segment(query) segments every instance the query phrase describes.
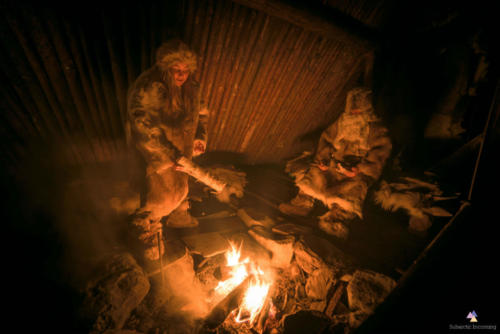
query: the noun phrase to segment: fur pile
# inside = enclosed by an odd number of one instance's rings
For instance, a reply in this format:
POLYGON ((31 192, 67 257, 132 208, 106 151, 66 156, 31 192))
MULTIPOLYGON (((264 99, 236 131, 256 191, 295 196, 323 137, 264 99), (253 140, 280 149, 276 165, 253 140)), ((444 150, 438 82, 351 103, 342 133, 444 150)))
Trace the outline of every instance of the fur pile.
POLYGON ((237 170, 221 167, 203 167, 199 166, 190 160, 182 156, 177 162, 182 168, 183 172, 191 176, 198 181, 210 187, 214 192, 218 200, 225 203, 229 203, 231 195, 234 195, 238 198, 243 197, 243 192, 247 182, 245 173, 237 170))
POLYGON ((247 183, 246 174, 243 172, 231 169, 218 167, 213 167, 211 168, 207 168, 207 172, 215 178, 225 183, 225 187, 220 191, 215 193, 216 198, 220 201, 225 203, 229 203, 231 195, 233 195, 239 198, 243 197, 244 193, 244 189, 247 183))
POLYGON ((414 178, 406 177, 401 177, 398 182, 389 183, 381 180, 380 189, 375 192, 374 197, 376 203, 380 205, 383 209, 394 212, 401 209, 408 213, 410 217, 409 228, 418 231, 426 231, 431 225, 430 216, 448 217, 452 215, 442 207, 435 206, 435 202, 439 200, 442 192, 437 185, 425 182, 414 178))

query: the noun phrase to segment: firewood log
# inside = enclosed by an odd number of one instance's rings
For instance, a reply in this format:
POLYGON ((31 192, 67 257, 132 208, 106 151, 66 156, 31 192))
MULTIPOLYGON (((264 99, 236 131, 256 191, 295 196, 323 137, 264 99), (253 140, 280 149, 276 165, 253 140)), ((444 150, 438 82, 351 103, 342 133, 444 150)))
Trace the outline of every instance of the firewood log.
POLYGON ((210 313, 205 319, 204 323, 203 328, 207 330, 214 330, 223 323, 229 314, 241 304, 242 300, 247 289, 250 281, 250 275, 237 287, 231 292, 221 301, 214 307, 210 313))

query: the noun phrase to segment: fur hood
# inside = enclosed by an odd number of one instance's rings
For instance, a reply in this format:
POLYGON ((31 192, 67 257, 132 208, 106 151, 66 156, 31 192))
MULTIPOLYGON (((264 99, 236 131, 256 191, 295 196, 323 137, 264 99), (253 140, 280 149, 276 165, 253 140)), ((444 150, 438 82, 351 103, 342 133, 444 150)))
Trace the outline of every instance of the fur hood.
POLYGON ((156 53, 156 62, 163 72, 176 63, 180 62, 184 63, 188 66, 191 73, 195 72, 197 68, 197 56, 185 43, 177 39, 173 39, 163 43, 157 50, 156 53))
POLYGON ((366 87, 356 87, 348 92, 346 100, 346 104, 345 111, 347 113, 351 113, 356 111, 361 112, 368 112, 373 113, 372 96, 372 90, 366 87))

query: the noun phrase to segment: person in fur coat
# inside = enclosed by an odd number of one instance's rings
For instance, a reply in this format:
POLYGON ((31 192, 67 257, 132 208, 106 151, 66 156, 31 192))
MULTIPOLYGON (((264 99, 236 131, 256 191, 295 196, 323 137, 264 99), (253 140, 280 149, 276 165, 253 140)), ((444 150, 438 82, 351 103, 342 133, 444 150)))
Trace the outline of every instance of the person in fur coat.
POLYGON ((315 155, 307 152, 300 157, 287 163, 286 171, 292 175, 299 190, 297 196, 288 203, 282 203, 279 208, 284 214, 306 216, 312 210, 315 200, 319 200, 330 210, 319 219, 319 227, 328 234, 347 239, 348 229, 344 223, 357 217, 362 218, 362 208, 368 189, 380 176, 386 161, 391 153, 392 145, 386 128, 375 114, 372 103, 372 93, 370 89, 362 87, 357 87, 348 92, 346 102, 345 110, 336 121, 327 128, 321 135, 315 155))
POLYGON ((197 67, 197 57, 182 41, 174 39, 163 43, 156 52, 156 62, 154 66, 142 73, 129 89, 127 107, 131 141, 144 160, 146 167, 146 177, 147 189, 144 204, 134 215, 133 224, 140 240, 145 245, 145 258, 152 260, 158 259, 159 255, 157 236, 162 226, 161 220, 166 216, 165 225, 172 227, 193 227, 198 225, 197 220, 188 213, 189 204, 187 200, 188 188, 188 175, 179 171, 176 162, 182 157, 190 159, 194 156, 204 153, 206 145, 208 111, 202 107, 200 102, 199 85, 192 76, 197 67))

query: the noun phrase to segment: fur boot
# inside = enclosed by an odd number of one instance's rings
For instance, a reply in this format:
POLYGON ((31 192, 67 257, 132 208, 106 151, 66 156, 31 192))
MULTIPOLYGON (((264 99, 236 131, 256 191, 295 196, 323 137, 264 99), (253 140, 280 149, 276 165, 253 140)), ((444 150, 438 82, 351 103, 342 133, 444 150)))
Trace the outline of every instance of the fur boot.
POLYGON ((349 212, 334 204, 331 209, 327 213, 320 217, 318 223, 318 227, 326 233, 337 237, 341 239, 347 239, 349 234, 349 230, 345 223, 353 219, 357 216, 355 212, 349 212))
MULTIPOLYGON (((132 233, 135 235, 139 242, 139 247, 142 252, 144 257, 142 262, 159 260, 159 252, 161 252, 163 256, 165 247, 161 246, 161 250, 158 249, 158 234, 161 233, 162 225, 160 221, 152 220, 148 211, 137 211, 132 218, 132 233)), ((164 244, 160 239, 160 245, 164 244)))
POLYGON ((299 216, 306 216, 310 213, 313 208, 314 204, 314 199, 311 197, 301 192, 299 192, 296 197, 291 200, 290 203, 283 203, 279 205, 279 210, 283 213, 287 215, 294 216, 292 215, 299 216))
POLYGON ((176 228, 189 228, 198 226, 199 223, 197 219, 191 216, 191 215, 188 211, 189 207, 189 203, 186 199, 181 205, 170 214, 167 219, 166 224, 167 227, 176 228))

